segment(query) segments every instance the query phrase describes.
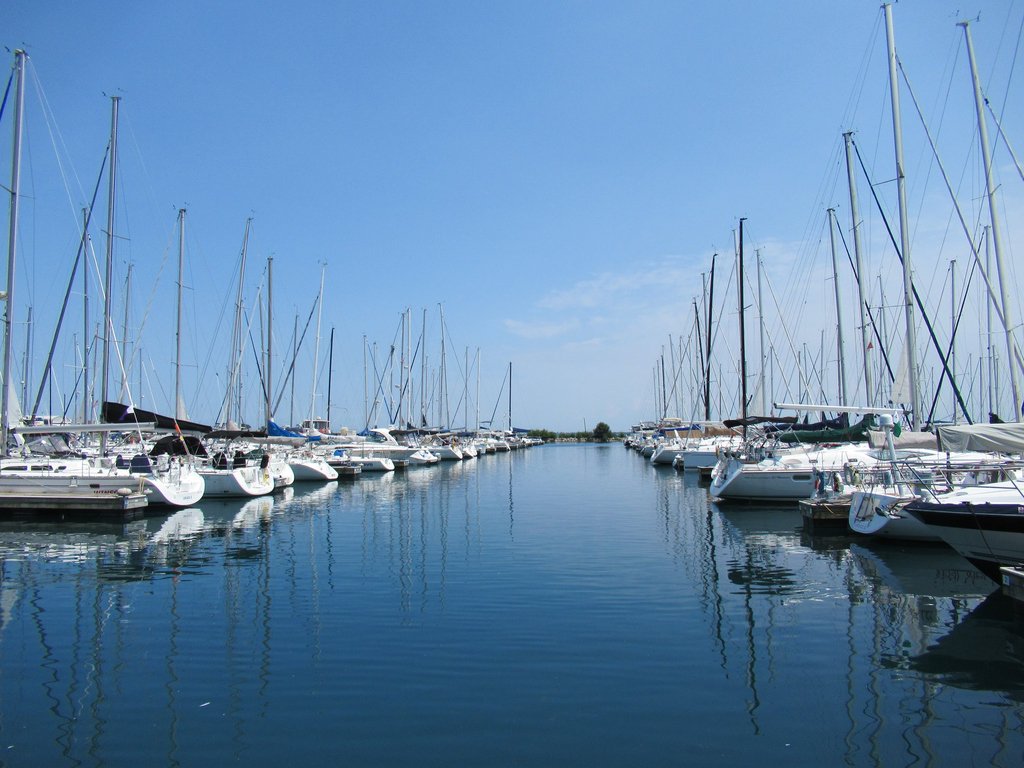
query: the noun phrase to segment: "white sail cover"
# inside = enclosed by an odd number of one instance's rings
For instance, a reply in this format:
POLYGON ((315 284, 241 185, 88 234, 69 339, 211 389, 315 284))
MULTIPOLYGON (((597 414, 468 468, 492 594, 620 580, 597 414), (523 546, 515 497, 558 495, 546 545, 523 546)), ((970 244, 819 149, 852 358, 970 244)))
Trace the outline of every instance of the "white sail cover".
POLYGON ((1000 423, 937 427, 940 450, 959 451, 982 451, 1015 454, 1024 454, 1024 423, 1000 423))

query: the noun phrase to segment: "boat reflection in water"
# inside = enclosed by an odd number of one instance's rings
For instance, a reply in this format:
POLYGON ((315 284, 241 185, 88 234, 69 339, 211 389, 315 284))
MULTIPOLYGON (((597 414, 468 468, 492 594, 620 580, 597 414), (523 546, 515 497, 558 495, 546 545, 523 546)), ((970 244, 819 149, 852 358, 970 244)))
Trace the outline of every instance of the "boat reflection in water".
POLYGON ((0 525, 0 653, 0 731, 22 764, 278 764, 291 761, 364 765, 404 764, 662 765, 685 753, 697 765, 731 765, 770 761, 792 765, 1019 764, 1024 744, 1019 718, 1022 683, 1021 620, 952 549, 882 546, 849 536, 810 536, 792 507, 715 506, 697 476, 626 461, 612 447, 551 446, 406 473, 394 473, 248 500, 214 502, 132 524, 85 528, 0 525))
MULTIPOLYGON (((711 505, 701 555, 708 560, 704 570, 718 572, 707 604, 725 669, 747 681, 748 716, 754 733, 763 733, 770 709, 787 706, 787 698, 775 681, 798 679, 810 670, 828 670, 807 690, 808 704, 816 709, 815 718, 828 718, 823 698, 846 702, 843 716, 836 718, 835 761, 857 764, 873 753, 882 764, 910 761, 939 762, 951 755, 939 755, 948 739, 950 707, 970 706, 943 686, 979 692, 998 692, 1014 702, 1024 701, 1024 611, 999 593, 992 594, 993 583, 946 545, 881 543, 847 535, 813 536, 800 532, 801 516, 787 508, 711 505), (744 609, 731 608, 730 595, 738 598, 744 609), (835 632, 820 632, 833 623, 835 632)), ((975 749, 995 764, 1014 764, 1013 750, 1023 746, 1017 717, 1002 717, 996 709, 981 727, 993 736, 975 749)))
POLYGON ((933 642, 922 652, 906 658, 902 657, 894 660, 894 666, 923 674, 941 684, 981 692, 1000 692, 1017 703, 1024 704, 1024 635, 1021 628, 1024 624, 1024 611, 1018 602, 996 590, 977 606, 947 633, 933 642))

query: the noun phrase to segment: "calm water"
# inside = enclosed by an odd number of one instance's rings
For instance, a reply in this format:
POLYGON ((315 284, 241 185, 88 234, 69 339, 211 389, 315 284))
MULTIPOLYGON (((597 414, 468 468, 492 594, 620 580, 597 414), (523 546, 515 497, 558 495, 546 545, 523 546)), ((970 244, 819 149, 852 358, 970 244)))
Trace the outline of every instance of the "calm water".
POLYGON ((655 468, 620 446, 558 445, 329 486, 299 487, 273 499, 215 504, 126 525, 0 524, 0 762, 5 765, 520 765, 595 766, 784 764, 789 765, 1021 765, 1024 760, 1024 610, 990 593, 993 586, 948 549, 873 546, 845 537, 808 537, 792 509, 715 507, 695 478, 655 468))

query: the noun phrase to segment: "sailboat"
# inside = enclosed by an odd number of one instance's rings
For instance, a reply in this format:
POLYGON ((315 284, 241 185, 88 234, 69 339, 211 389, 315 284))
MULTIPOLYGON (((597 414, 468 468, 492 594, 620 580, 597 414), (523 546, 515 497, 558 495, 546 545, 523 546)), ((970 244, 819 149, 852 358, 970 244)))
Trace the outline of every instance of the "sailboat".
MULTIPOLYGON (((14 283, 20 191, 20 160, 24 97, 23 83, 26 54, 18 50, 15 54, 17 80, 11 192, 11 207, 3 365, 3 385, 0 400, 0 435, 4 456, 0 461, 0 504, 7 508, 107 512, 134 515, 151 502, 183 507, 195 503, 202 495, 202 484, 186 463, 167 457, 154 463, 147 455, 113 458, 105 451, 110 433, 127 431, 123 425, 98 424, 13 426, 11 416, 15 407, 11 391, 11 336, 10 319, 13 315, 14 283), (85 433, 100 434, 101 456, 63 454, 34 455, 24 439, 26 435, 85 433), (11 439, 17 444, 11 452, 11 439)), ((108 273, 105 327, 109 331, 109 267, 112 251, 118 102, 120 97, 113 97, 110 148, 108 232, 108 273)), ((108 358, 109 334, 105 333, 104 373, 104 400, 108 358)), ((132 430, 136 445, 142 444, 141 425, 135 424, 132 430)))

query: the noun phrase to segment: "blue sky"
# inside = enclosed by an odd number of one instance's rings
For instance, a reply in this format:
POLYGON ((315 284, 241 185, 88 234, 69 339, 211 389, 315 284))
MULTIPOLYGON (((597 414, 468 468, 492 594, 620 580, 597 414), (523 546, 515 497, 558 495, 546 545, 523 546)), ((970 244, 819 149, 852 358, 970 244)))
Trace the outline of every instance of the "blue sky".
MULTIPOLYGON (((362 426, 364 337, 377 344, 379 368, 407 307, 412 311, 414 347, 426 308, 428 378, 436 383, 440 358, 439 305, 445 311, 449 411, 461 396, 465 353, 481 355, 479 411, 489 419, 511 361, 515 425, 577 430, 603 420, 617 430, 654 415, 653 365, 692 330, 693 307, 713 252, 721 254, 717 289, 723 302, 738 218, 747 217, 747 254, 759 248, 775 298, 766 313, 769 337, 813 356, 835 343, 825 208, 834 205, 848 240, 850 223, 841 133, 852 129, 886 206, 894 208, 892 145, 881 13, 878 2, 516 2, 103 3, 11 1, 0 12, 8 49, 24 46, 30 56, 15 334, 24 334, 25 307, 35 307, 33 389, 74 256, 79 212, 92 190, 108 134, 111 93, 122 96, 114 304, 120 330, 127 264, 133 265, 129 318, 135 400, 157 410, 171 410, 177 207, 187 207, 185 398, 192 418, 212 421, 223 396, 236 268, 246 217, 254 217, 245 292, 252 307, 268 255, 274 256, 274 379, 282 382, 297 315, 303 324, 318 292, 321 264, 327 263, 321 342, 335 329, 332 423, 362 426)), ((963 197, 978 221, 980 202, 973 106, 958 20, 969 15, 986 90, 1013 144, 1022 124, 1021 73, 1011 73, 1024 10, 1020 3, 905 0, 894 7, 897 47, 963 197)), ((929 305, 947 306, 949 259, 967 257, 928 148, 904 93, 904 135, 916 270, 929 305)), ((895 293, 899 279, 862 179, 861 204, 873 250, 868 269, 895 293)), ((735 311, 725 309, 717 362, 724 411, 735 411, 735 311)), ((298 356, 294 403, 286 391, 277 418, 309 415, 313 342, 310 336, 298 356)), ((80 296, 58 347, 58 399, 70 396, 75 345, 82 338, 80 296)), ((996 152, 1004 204, 1012 221, 1021 218, 1021 182, 1004 147, 996 152)), ((977 333, 960 341, 962 368, 978 367, 982 341, 977 333)), ((93 232, 97 256, 104 256, 105 185, 93 232)), ((253 366, 247 358, 250 412, 259 415, 253 366)), ((794 379, 792 354, 780 354, 778 378, 794 379)), ((1003 231, 1008 258, 1014 264, 1012 224, 1003 231)), ((476 420, 474 367, 469 421, 476 420)), ((315 411, 325 412, 324 377, 315 411)), ((857 301, 846 284, 846 314, 857 301)))

